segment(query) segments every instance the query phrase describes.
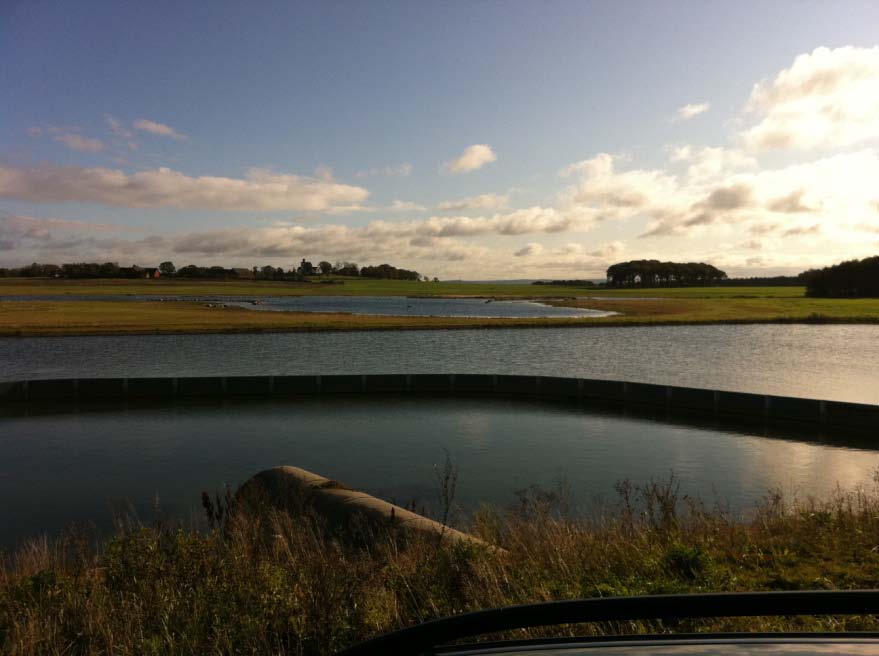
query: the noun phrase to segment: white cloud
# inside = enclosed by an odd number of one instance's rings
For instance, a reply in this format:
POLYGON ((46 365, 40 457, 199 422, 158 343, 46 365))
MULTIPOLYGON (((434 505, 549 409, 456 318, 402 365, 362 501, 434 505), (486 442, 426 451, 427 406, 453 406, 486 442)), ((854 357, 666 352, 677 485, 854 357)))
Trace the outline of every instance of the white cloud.
POLYGON ((773 212, 788 213, 804 213, 817 211, 819 208, 811 205, 805 200, 806 194, 806 190, 800 189, 771 200, 767 204, 767 209, 773 212))
POLYGON ((620 240, 615 240, 604 244, 598 248, 590 252, 589 255, 593 257, 610 258, 619 254, 625 250, 625 245, 620 240))
POLYGON ((871 148, 857 152, 846 153, 776 169, 765 168, 757 172, 736 173, 709 184, 682 182, 677 191, 678 197, 688 201, 687 205, 674 207, 661 202, 644 204, 644 214, 652 219, 644 236, 686 235, 711 226, 727 227, 734 224, 743 224, 750 234, 786 233, 790 236, 802 233, 794 229, 809 228, 819 222, 826 230, 832 226, 831 232, 838 245, 853 241, 844 222, 876 220, 871 205, 875 197, 875 180, 879 178, 879 152, 871 148))
POLYGON ((861 48, 849 46, 835 49, 817 48, 811 53, 797 56, 790 68, 784 69, 772 80, 764 80, 755 85, 746 106, 748 112, 758 117, 759 121, 742 133, 744 143, 753 150, 782 149, 804 149, 820 147, 848 146, 863 141, 879 138, 879 47, 861 48))
POLYGON ((543 247, 540 243, 532 242, 527 244, 512 254, 516 257, 529 257, 539 255, 544 251, 543 247))
POLYGON ((456 211, 475 210, 480 209, 485 210, 500 209, 506 207, 509 200, 509 196, 492 193, 488 193, 452 201, 446 201, 439 204, 438 209, 445 211, 456 211))
POLYGON ((562 204, 568 208, 578 207, 590 210, 596 219, 625 218, 636 215, 658 204, 672 204, 680 201, 678 180, 675 176, 661 170, 632 170, 620 172, 616 171, 615 162, 621 158, 605 153, 601 153, 593 158, 574 163, 564 168, 560 173, 563 177, 578 173, 582 176, 580 182, 564 190, 561 195, 562 204))
POLYGON ((687 176, 691 182, 704 182, 725 177, 739 170, 756 169, 758 165, 756 159, 740 150, 720 147, 707 147, 699 148, 688 145, 671 149, 670 161, 674 163, 681 162, 688 162, 687 176))
POLYGON ((81 243, 81 234, 86 233, 118 232, 126 230, 118 226, 102 223, 54 218, 40 218, 21 215, 14 215, 4 211, 0 211, 0 250, 14 250, 30 242, 37 242, 43 246, 59 244, 75 245, 81 243))
POLYGON ((180 133, 170 126, 147 119, 143 118, 137 120, 132 124, 135 129, 147 132, 157 136, 167 137, 179 140, 187 139, 186 135, 180 133))
POLYGON ((103 115, 108 127, 109 131, 118 138, 127 141, 134 139, 134 133, 130 130, 120 121, 114 116, 111 114, 107 113, 103 115))
POLYGON ((808 225, 795 226, 785 231, 782 236, 786 237, 795 236, 810 236, 820 234, 822 231, 822 226, 819 224, 814 224, 808 225))
POLYGON ((62 143, 69 148, 82 152, 99 152, 105 149, 105 145, 101 140, 93 138, 84 137, 77 134, 61 134, 52 138, 56 141, 62 143))
POLYGON ((474 144, 466 148, 460 157, 445 163, 444 168, 449 172, 453 174, 458 174, 467 172, 478 169, 497 160, 497 156, 489 145, 485 144, 474 144))
POLYGON ((399 177, 405 177, 411 174, 412 170, 412 165, 409 163, 403 163, 397 166, 388 166, 381 168, 376 168, 359 171, 353 176, 358 179, 361 179, 374 176, 399 177))
POLYGON ((127 174, 120 170, 49 165, 30 168, 0 167, 0 197, 35 202, 93 202, 111 206, 144 208, 168 206, 189 209, 272 211, 285 210, 308 211, 327 211, 340 208, 356 209, 370 194, 366 189, 302 176, 275 173, 252 168, 243 179, 212 176, 193 177, 167 168, 162 168, 127 174))
POLYGON ((425 206, 410 201, 394 200, 391 205, 386 208, 390 211, 423 211, 427 209, 425 206))
POLYGON ((677 110, 677 116, 678 120, 686 121, 706 112, 710 109, 710 103, 704 101, 703 103, 687 104, 677 110))
POLYGON ((572 242, 569 242, 554 250, 553 253, 556 255, 566 256, 573 255, 578 255, 583 252, 583 248, 581 244, 572 242))
POLYGON ((587 225, 582 214, 577 212, 563 212, 554 208, 536 206, 487 217, 431 217, 418 224, 418 230, 423 234, 431 234, 437 236, 468 236, 488 234, 513 235, 540 233, 559 233, 583 227, 587 225))

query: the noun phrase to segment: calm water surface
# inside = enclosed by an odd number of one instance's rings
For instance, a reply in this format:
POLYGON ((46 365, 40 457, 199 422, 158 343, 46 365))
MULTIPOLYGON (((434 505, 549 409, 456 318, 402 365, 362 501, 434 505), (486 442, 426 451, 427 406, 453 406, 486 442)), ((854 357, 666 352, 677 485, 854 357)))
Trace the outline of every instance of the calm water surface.
POLYGON ((381 296, 280 296, 244 300, 240 297, 211 296, 207 297, 143 295, 58 295, 54 296, 0 296, 0 301, 103 301, 107 302, 124 301, 195 301, 227 304, 262 311, 284 311, 393 316, 478 317, 487 318, 529 318, 602 317, 617 314, 612 312, 579 308, 557 307, 538 302, 522 300, 500 301, 469 298, 424 298, 381 296))
POLYGON ((0 542, 9 546, 25 536, 58 530, 73 521, 109 528, 114 511, 129 511, 148 521, 156 504, 165 514, 188 521, 199 516, 200 491, 234 487, 257 471, 281 464, 295 464, 397 502, 433 502, 434 465, 443 462, 446 449, 460 469, 458 500, 469 509, 483 502, 507 504, 514 500, 514 491, 535 484, 550 488, 560 480, 568 481, 574 501, 586 502, 598 495, 612 497, 614 482, 627 477, 636 482, 665 477, 673 469, 682 481, 682 492, 727 502, 735 510, 744 511, 775 486, 801 495, 831 491, 838 482, 845 487, 868 482, 879 463, 879 451, 868 450, 859 442, 767 436, 763 429, 734 431, 712 424, 686 424, 584 410, 575 407, 483 400, 348 398, 205 405, 195 403, 0 419, 0 542))
POLYGON ((112 337, 0 338, 0 380, 101 376, 273 375, 292 374, 377 373, 490 373, 592 377, 872 403, 879 403, 879 326, 732 325, 710 326, 409 331, 112 337))
MULTIPOLYGON (((20 538, 82 520, 106 528, 114 510, 129 509, 149 519, 157 496, 161 510, 181 519, 198 514, 199 492, 237 484, 261 469, 281 464, 299 465, 397 501, 430 498, 434 464, 442 461, 446 448, 461 468, 460 499, 471 508, 481 501, 508 503, 518 488, 568 479, 578 501, 612 493, 614 481, 626 477, 638 482, 676 471, 686 492, 723 500, 744 510, 772 486, 812 494, 868 482, 879 463, 879 446, 871 436, 854 443, 830 434, 828 442, 804 434, 766 435, 763 430, 687 424, 519 402, 357 398, 211 405, 186 404, 24 417, 0 416, 0 543, 8 546, 20 538)), ((434 372, 537 374, 607 378, 874 403, 879 401, 879 326, 739 326, 489 330, 0 339, 0 379, 71 377, 434 372)))

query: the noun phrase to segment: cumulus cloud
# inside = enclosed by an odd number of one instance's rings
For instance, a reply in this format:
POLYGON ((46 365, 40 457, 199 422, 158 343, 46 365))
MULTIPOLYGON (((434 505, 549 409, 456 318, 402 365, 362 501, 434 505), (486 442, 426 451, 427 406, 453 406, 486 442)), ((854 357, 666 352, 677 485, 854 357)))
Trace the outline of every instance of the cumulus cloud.
POLYGON ((35 202, 90 202, 119 207, 146 208, 167 206, 188 209, 272 211, 285 210, 308 211, 329 211, 335 208, 356 208, 370 193, 364 188, 295 175, 275 173, 259 169, 250 169, 244 179, 210 176, 191 177, 167 167, 127 174, 120 170, 104 168, 85 168, 44 164, 31 168, 0 167, 0 197, 35 202))
POLYGON ((168 125, 143 118, 134 120, 133 127, 138 130, 144 131, 157 136, 166 137, 180 140, 187 139, 186 135, 179 133, 175 129, 168 125))
POLYGON ((397 166, 388 166, 381 168, 375 168, 356 172, 354 178, 361 179, 375 176, 398 177, 404 177, 410 175, 412 171, 412 165, 409 163, 403 163, 397 166))
POLYGON ((704 101, 703 103, 687 104, 677 110, 677 120, 686 121, 706 112, 710 109, 710 103, 704 101))
POLYGON ((581 244, 572 242, 569 242, 554 250, 553 253, 556 255, 566 256, 567 255, 577 255, 583 252, 583 248, 581 244))
POLYGON ((817 211, 818 208, 811 206, 804 201, 806 193, 804 189, 799 189, 779 198, 771 199, 767 204, 767 209, 773 212, 786 213, 808 213, 817 211))
POLYGON ((596 213, 596 218, 623 218, 634 215, 658 203, 672 202, 677 195, 679 186, 675 176, 660 170, 639 170, 617 171, 615 164, 620 158, 607 153, 601 153, 593 158, 574 163, 564 168, 560 173, 564 178, 578 173, 582 177, 579 183, 566 189, 560 197, 566 207, 584 206, 596 213))
POLYGON ((775 169, 765 168, 757 172, 732 172, 715 179, 679 179, 672 199, 652 196, 639 210, 642 216, 650 217, 647 230, 640 236, 687 235, 693 227, 744 225, 755 235, 760 230, 779 232, 800 225, 799 215, 808 214, 826 224, 840 224, 845 218, 865 220, 870 214, 870 202, 874 197, 874 181, 879 174, 879 153, 872 149, 837 155, 775 169), (783 225, 778 223, 781 217, 786 217, 783 225))
POLYGON ((684 162, 688 164, 686 174, 689 181, 695 183, 701 183, 723 178, 738 171, 756 169, 757 165, 756 159, 740 150, 721 147, 705 147, 699 148, 688 145, 673 148, 670 155, 670 161, 674 163, 684 162))
POLYGON ((488 210, 505 208, 509 200, 509 196, 492 193, 483 194, 452 201, 446 201, 439 204, 438 209, 445 211, 488 210))
POLYGON ((879 47, 861 48, 848 46, 836 49, 818 48, 811 53, 798 55, 790 67, 783 70, 772 80, 764 80, 755 85, 746 106, 746 111, 756 116, 759 121, 741 134, 745 144, 753 150, 782 149, 805 149, 819 147, 849 146, 858 142, 879 138, 879 47))
POLYGON ((497 156, 489 145, 485 144, 474 144, 466 148, 461 156, 445 163, 444 169, 453 174, 458 174, 476 170, 487 164, 497 160, 497 156))
POLYGON ((540 243, 532 242, 527 244, 512 254, 516 257, 527 257, 539 255, 544 251, 543 247, 540 243))
POLYGON ((56 136, 53 139, 58 142, 62 143, 69 148, 82 152, 99 152, 105 149, 105 145, 101 140, 93 138, 84 137, 80 135, 71 133, 72 134, 64 134, 56 136))
POLYGON ((51 249, 56 253, 75 253, 77 257, 107 258, 116 253, 161 257, 162 253, 150 249, 161 247, 167 253, 205 258, 218 257, 229 261, 245 257, 293 258, 311 254, 322 257, 375 261, 379 259, 449 261, 482 258, 491 251, 482 246, 461 241, 465 238, 486 235, 516 236, 525 234, 558 232, 570 225, 569 219, 551 208, 535 207, 508 213, 482 217, 433 217, 422 220, 394 222, 379 220, 357 227, 335 224, 315 226, 292 225, 281 223, 259 228, 245 227, 195 231, 133 240, 114 238, 113 243, 80 234, 97 230, 94 226, 79 226, 74 222, 56 224, 23 219, 0 233, 1 239, 21 241, 26 238, 44 250, 51 249), (45 230, 47 238, 52 229, 64 231, 68 238, 37 243, 45 230))
POLYGON ((304 254, 353 260, 370 260, 398 258, 433 260, 459 260, 480 256, 486 252, 485 248, 461 242, 453 238, 422 233, 408 225, 386 224, 381 226, 371 224, 357 228, 341 225, 327 225, 315 227, 289 226, 258 229, 225 229, 196 232, 176 237, 173 241, 173 253, 205 256, 222 255, 228 257, 297 257, 304 254))
POLYGON ((16 215, 0 210, 0 240, 5 246, 2 250, 12 250, 36 241, 44 248, 53 248, 59 245, 77 245, 82 243, 82 235, 87 234, 124 231, 124 228, 110 224, 57 218, 40 218, 23 215, 16 215))
POLYGON ((428 209, 424 206, 411 201, 395 200, 386 208, 390 211, 423 211, 428 209))
POLYGON ((622 241, 616 240, 604 244, 598 248, 590 252, 589 255, 593 257, 604 258, 609 258, 617 255, 626 249, 622 241))
POLYGON ((75 151, 94 153, 105 150, 106 144, 101 139, 86 137, 81 134, 82 130, 79 126, 66 126, 44 125, 42 126, 33 126, 27 129, 27 134, 33 138, 38 138, 44 136, 50 136, 55 141, 62 144, 75 151))
POLYGON ((814 235, 821 233, 822 229, 820 223, 807 226, 795 226, 785 231, 782 236, 786 237, 814 235))
POLYGON ((134 138, 134 133, 124 125, 124 123, 111 114, 107 113, 103 115, 108 127, 109 131, 118 138, 128 141, 134 138))

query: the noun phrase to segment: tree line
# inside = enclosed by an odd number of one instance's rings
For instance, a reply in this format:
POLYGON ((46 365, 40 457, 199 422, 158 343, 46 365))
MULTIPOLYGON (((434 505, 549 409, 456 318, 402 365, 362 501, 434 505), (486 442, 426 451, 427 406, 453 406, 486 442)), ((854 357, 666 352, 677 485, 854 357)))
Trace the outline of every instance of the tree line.
POLYGON ((666 262, 655 260, 635 260, 611 265, 606 271, 608 287, 659 287, 713 285, 727 278, 727 274, 710 264, 693 262, 686 263, 666 262))
POLYGON ((173 278, 227 280, 255 280, 302 281, 311 276, 336 276, 415 281, 428 278, 415 271, 400 268, 387 264, 360 267, 356 263, 344 261, 333 263, 321 260, 316 267, 304 259, 299 266, 286 269, 269 265, 251 268, 189 265, 178 268, 170 261, 163 262, 157 267, 143 267, 139 266, 121 267, 115 262, 90 262, 68 263, 59 265, 35 263, 18 268, 0 268, 0 277, 24 277, 80 279, 103 278, 173 278))
POLYGON ((817 269, 808 270, 801 275, 806 285, 806 295, 814 297, 879 297, 879 255, 859 260, 849 260, 836 265, 817 269))

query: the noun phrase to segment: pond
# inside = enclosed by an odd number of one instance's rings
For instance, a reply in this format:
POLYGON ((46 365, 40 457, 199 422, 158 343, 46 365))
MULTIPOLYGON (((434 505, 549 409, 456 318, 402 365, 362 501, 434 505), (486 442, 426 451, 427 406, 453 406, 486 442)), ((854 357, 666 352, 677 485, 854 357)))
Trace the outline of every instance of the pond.
POLYGON ((457 502, 471 510, 483 502, 504 505, 514 502, 516 491, 535 484, 547 489, 566 481, 572 503, 582 508, 598 496, 613 497, 615 481, 627 478, 637 483, 667 478, 672 469, 681 481, 681 491, 744 513, 773 487, 799 495, 828 493, 839 483, 845 487, 868 483, 879 464, 879 453, 853 437, 792 435, 759 427, 733 428, 702 419, 664 420, 592 408, 482 399, 364 398, 310 399, 209 403, 183 402, 151 406, 15 416, 0 418, 0 505, 1 544, 9 545, 43 532, 54 533, 72 522, 92 524, 102 531, 110 527, 114 513, 124 512, 149 522, 157 507, 162 514, 188 523, 200 517, 200 493, 236 486, 261 469, 283 464, 300 466, 390 500, 435 507, 434 466, 443 463, 447 452, 459 470, 457 502))
POLYGON ((879 325, 716 325, 706 326, 617 327, 304 333, 35 338, 0 338, 0 379, 155 376, 418 373, 483 373, 591 377, 879 404, 879 325))
POLYGON ((474 298, 434 298, 379 296, 272 296, 249 299, 221 296, 200 297, 172 295, 112 295, 96 296, 59 295, 55 296, 0 296, 0 301, 104 301, 108 302, 125 301, 193 301, 225 304, 255 310, 324 313, 345 313, 365 315, 500 318, 537 318, 602 317, 617 314, 612 312, 580 308, 558 307, 535 301, 525 300, 498 300, 474 298))

